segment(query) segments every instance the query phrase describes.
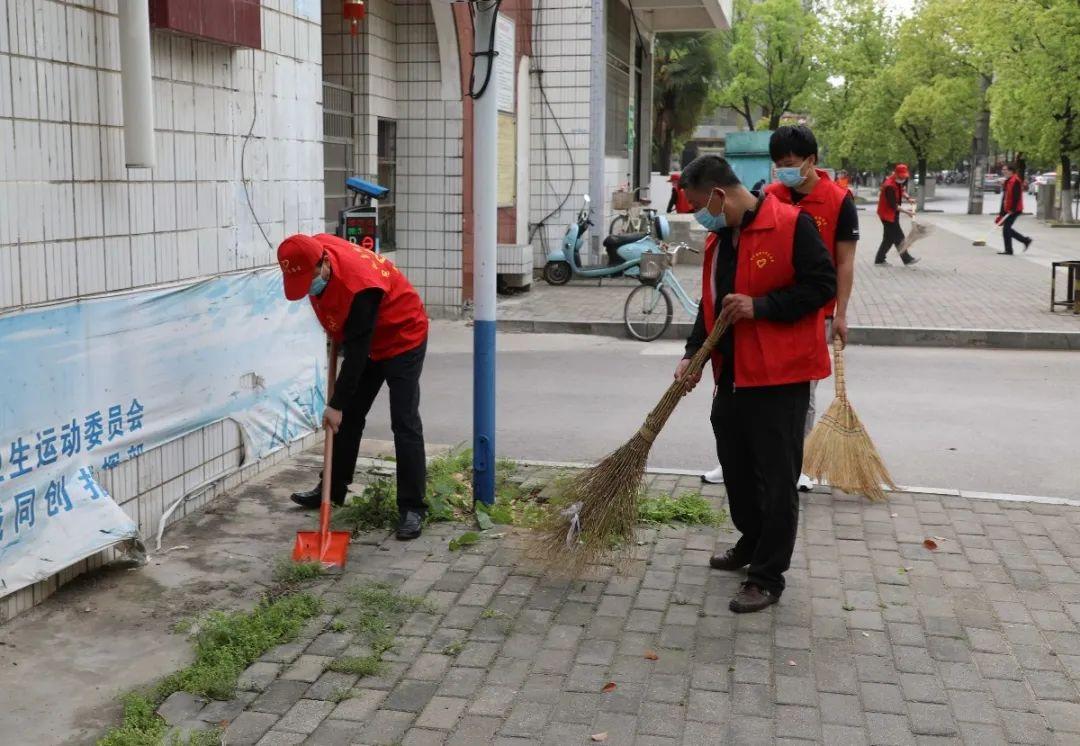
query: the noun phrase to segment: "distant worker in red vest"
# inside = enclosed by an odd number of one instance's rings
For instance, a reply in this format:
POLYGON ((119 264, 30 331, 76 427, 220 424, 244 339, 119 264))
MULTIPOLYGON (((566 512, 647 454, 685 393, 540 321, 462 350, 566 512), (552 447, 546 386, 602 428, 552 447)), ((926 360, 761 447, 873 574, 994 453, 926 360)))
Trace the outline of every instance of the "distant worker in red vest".
POLYGON ((850 192, 850 181, 848 173, 846 170, 842 170, 837 173, 836 184, 842 189, 850 192))
POLYGON ((1003 174, 1006 178, 1003 188, 1001 204, 998 216, 995 222, 1001 225, 1004 244, 1004 251, 998 253, 1004 255, 1013 255, 1012 240, 1016 237, 1024 246, 1023 251, 1027 251, 1030 246, 1032 239, 1021 234, 1013 229, 1013 225, 1022 214, 1024 209, 1023 200, 1024 185, 1023 181, 1012 166, 1006 164, 1003 168, 1003 174))
POLYGON ((799 506, 797 484, 802 464, 804 433, 811 381, 830 376, 830 360, 825 341, 822 310, 836 293, 836 269, 811 216, 769 194, 756 196, 742 185, 727 161, 719 156, 706 154, 683 169, 681 182, 699 223, 709 232, 703 264, 703 295, 695 324, 675 373, 679 378, 716 323, 729 324, 711 358, 716 387, 710 412, 717 452, 725 477, 732 520, 741 535, 735 546, 710 558, 712 568, 734 572, 748 566, 746 580, 728 606, 735 613, 759 611, 778 601, 785 588, 784 573, 789 567, 797 532, 799 506))
POLYGON ((666 211, 668 213, 674 211, 680 214, 685 214, 694 212, 680 185, 680 173, 674 172, 670 174, 669 181, 672 185, 672 191, 666 211))
POLYGON ((892 174, 884 180, 880 188, 877 212, 883 227, 883 238, 875 259, 875 265, 887 265, 886 256, 890 248, 895 247, 900 254, 903 264, 908 265, 917 263, 918 259, 908 252, 900 252, 905 237, 899 222, 899 213, 903 212, 913 217, 914 211, 900 207, 904 201, 914 204, 914 200, 906 193, 905 189, 910 173, 906 164, 901 163, 896 165, 892 174))
MULTIPOLYGON (((353 477, 367 415, 384 382, 388 384, 391 425, 395 442, 399 520, 396 538, 404 540, 419 538, 426 513, 426 462, 422 424, 419 412, 420 379, 426 352, 428 319, 421 299, 402 272, 383 256, 327 233, 312 236, 298 234, 283 240, 276 255, 283 274, 285 297, 292 302, 307 297, 324 329, 345 353, 333 392, 323 414, 323 425, 334 432, 331 498, 336 505, 342 505, 353 477)), ((292 494, 292 500, 306 509, 319 507, 322 481, 314 490, 292 494)))

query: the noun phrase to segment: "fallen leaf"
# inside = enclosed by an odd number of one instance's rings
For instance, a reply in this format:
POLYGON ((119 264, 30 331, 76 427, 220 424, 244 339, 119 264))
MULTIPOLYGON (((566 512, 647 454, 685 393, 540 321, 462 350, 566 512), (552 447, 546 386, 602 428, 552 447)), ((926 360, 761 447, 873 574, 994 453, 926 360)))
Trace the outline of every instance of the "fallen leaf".
POLYGON ((610 693, 616 689, 616 684, 613 682, 607 682, 602 689, 602 692, 606 693, 610 693))
POLYGON ((932 539, 928 538, 924 540, 923 545, 926 549, 931 550, 935 550, 938 548, 938 544, 932 539))
POLYGON ((797 664, 795 660, 792 659, 787 661, 787 665, 793 667, 797 666, 797 664))
POLYGON ((656 652, 651 650, 646 650, 644 654, 644 658, 648 660, 654 661, 658 660, 658 656, 656 652))
POLYGON ((594 742, 603 742, 607 740, 608 736, 607 732, 602 732, 600 733, 596 733, 591 736, 591 740, 594 742))

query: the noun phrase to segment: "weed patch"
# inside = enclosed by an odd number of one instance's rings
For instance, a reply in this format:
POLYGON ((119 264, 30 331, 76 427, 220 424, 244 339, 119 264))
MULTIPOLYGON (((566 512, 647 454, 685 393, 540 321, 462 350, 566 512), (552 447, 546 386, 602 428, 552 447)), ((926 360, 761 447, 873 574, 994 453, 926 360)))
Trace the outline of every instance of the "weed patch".
POLYGON ((665 495, 654 497, 646 497, 640 500, 638 509, 639 519, 642 523, 662 524, 681 523, 691 525, 701 525, 716 526, 726 522, 726 514, 713 508, 708 499, 697 493, 689 492, 676 497, 665 495))
POLYGON ((276 562, 273 574, 273 579, 275 583, 285 586, 295 586, 312 581, 322 576, 325 572, 321 562, 306 562, 298 563, 287 557, 281 557, 276 562))
POLYGON ((331 671, 364 677, 371 676, 377 676, 382 671, 383 663, 378 655, 370 655, 368 656, 346 656, 334 660, 329 667, 331 671))

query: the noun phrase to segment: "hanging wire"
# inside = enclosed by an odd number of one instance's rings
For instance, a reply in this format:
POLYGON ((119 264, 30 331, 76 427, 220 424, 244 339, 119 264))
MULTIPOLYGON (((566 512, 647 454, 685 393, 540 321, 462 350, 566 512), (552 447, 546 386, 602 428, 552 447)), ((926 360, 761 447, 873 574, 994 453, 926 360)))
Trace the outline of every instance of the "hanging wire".
MULTIPOLYGON (((497 23, 493 20, 486 50, 478 52, 470 52, 473 59, 470 75, 469 96, 474 99, 480 98, 486 91, 493 76, 495 60, 499 53, 494 49, 497 23), (477 57, 486 57, 488 62, 484 80, 479 92, 475 87, 476 61, 477 57)), ((503 0, 489 0, 486 4, 482 2, 475 2, 475 10, 473 3, 469 3, 469 8, 474 37, 476 33, 476 9, 484 13, 493 12, 497 14, 503 0)))

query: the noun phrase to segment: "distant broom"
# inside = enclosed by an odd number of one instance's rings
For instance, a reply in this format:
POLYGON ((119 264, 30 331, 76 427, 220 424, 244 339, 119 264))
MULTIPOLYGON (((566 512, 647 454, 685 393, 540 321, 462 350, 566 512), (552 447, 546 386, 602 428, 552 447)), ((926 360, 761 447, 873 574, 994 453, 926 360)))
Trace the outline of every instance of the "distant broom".
POLYGON ((638 515, 638 504, 648 457, 653 442, 686 392, 685 381, 701 373, 726 326, 717 322, 699 351, 693 356, 683 377, 672 383, 634 436, 595 466, 577 475, 566 484, 560 509, 551 511, 539 527, 533 541, 533 555, 555 572, 573 577, 608 554, 628 553, 633 544, 638 515))
POLYGON ((882 485, 897 489, 874 445, 847 397, 842 344, 839 339, 834 343, 835 377, 835 399, 813 429, 805 444, 803 471, 816 480, 823 480, 849 494, 861 494, 874 501, 884 501, 886 496, 882 485))

